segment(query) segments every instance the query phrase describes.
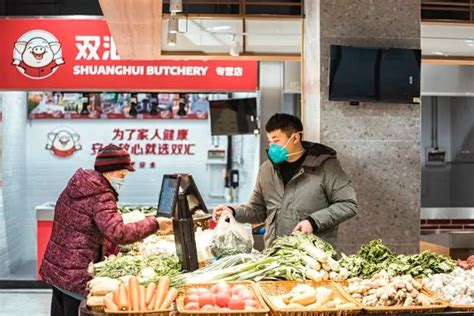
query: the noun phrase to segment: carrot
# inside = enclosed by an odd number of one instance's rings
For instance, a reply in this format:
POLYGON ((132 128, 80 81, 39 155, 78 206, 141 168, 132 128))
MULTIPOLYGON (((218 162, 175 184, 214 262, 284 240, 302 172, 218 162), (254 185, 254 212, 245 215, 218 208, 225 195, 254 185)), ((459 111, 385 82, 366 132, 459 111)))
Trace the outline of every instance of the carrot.
POLYGON ((139 311, 140 307, 139 292, 139 282, 137 277, 131 277, 129 280, 129 289, 131 302, 131 310, 135 311, 139 311))
POLYGON ((112 299, 109 297, 107 295, 104 299, 104 302, 106 309, 113 311, 119 311, 119 309, 112 299))
POLYGON ((174 288, 171 288, 168 293, 162 304, 160 308, 160 310, 164 310, 169 308, 172 303, 176 298, 178 294, 178 290, 174 288))
POLYGON ((157 290, 155 290, 152 295, 152 298, 150 302, 147 306, 148 310, 154 310, 156 298, 157 296, 157 290))
POLYGON ((140 295, 139 302, 139 307, 140 311, 146 311, 146 305, 145 300, 146 290, 144 286, 142 285, 140 285, 139 288, 140 295))
POLYGON ((157 296, 155 301, 154 310, 160 310, 160 308, 169 290, 170 282, 170 278, 167 276, 163 276, 160 280, 158 285, 157 292, 157 296))
POLYGON ((150 303, 152 299, 156 289, 156 284, 152 282, 147 286, 146 291, 145 302, 147 305, 150 304, 150 303))
POLYGON ((127 294, 128 306, 128 310, 131 311, 132 311, 132 307, 131 300, 130 291, 128 285, 127 287, 126 285, 125 290, 127 294))
POLYGON ((129 302, 127 297, 127 293, 124 285, 120 283, 119 288, 119 299, 118 308, 123 311, 125 311, 129 309, 129 302))
POLYGON ((118 289, 114 291, 113 294, 113 302, 117 305, 119 305, 119 291, 118 289))

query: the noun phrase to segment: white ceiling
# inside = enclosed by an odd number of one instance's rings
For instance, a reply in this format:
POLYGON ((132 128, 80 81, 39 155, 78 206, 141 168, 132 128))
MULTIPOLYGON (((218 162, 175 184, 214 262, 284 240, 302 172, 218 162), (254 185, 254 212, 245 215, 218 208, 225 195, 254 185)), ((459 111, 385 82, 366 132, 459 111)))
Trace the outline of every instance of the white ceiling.
MULTIPOLYGON (((171 52, 175 51, 200 52, 210 54, 227 54, 232 44, 233 33, 235 34, 240 44, 241 52, 243 48, 243 37, 246 37, 246 51, 251 53, 296 54, 301 53, 301 21, 295 20, 245 19, 245 33, 243 33, 243 19, 215 19, 193 18, 188 19, 181 17, 179 25, 179 31, 177 45, 173 47, 167 45, 168 18, 163 19, 162 36, 162 47, 163 51, 171 52)), ((421 46, 424 56, 463 56, 474 57, 474 25, 460 25, 444 24, 422 23, 421 28, 421 46)))

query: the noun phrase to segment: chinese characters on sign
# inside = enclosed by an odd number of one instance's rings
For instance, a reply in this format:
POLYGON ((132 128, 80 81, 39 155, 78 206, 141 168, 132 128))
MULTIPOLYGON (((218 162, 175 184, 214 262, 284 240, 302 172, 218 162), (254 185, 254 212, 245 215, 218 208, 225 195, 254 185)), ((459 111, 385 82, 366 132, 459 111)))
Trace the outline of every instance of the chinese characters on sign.
MULTIPOLYGON (((189 143, 188 139, 189 133, 189 129, 153 129, 143 128, 139 129, 129 128, 117 128, 113 130, 113 134, 111 138, 111 142, 116 143, 121 147, 128 151, 132 157, 133 162, 135 168, 143 169, 147 167, 154 169, 156 166, 156 162, 138 161, 141 158, 153 156, 193 156, 195 144, 189 143)), ((99 143, 93 143, 91 147, 91 155, 95 155, 107 144, 99 143)))

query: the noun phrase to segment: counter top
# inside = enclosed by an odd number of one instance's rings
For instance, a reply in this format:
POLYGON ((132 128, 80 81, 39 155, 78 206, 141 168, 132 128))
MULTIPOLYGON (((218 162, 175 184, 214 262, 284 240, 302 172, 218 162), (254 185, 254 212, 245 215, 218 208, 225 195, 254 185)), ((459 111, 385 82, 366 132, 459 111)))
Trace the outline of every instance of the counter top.
POLYGON ((456 231, 454 232, 448 232, 444 233, 434 234, 421 235, 420 239, 424 241, 443 246, 444 247, 452 249, 461 249, 474 248, 474 231, 456 231))

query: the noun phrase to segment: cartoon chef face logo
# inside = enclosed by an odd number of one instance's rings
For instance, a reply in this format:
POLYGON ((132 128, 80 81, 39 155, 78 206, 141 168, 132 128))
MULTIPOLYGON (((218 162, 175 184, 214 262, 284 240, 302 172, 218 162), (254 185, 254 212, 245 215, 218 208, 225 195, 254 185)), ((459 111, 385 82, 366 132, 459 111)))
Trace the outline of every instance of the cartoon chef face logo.
POLYGON ((52 75, 59 67, 61 65, 65 63, 62 56, 61 44, 54 35, 43 30, 32 30, 22 35, 16 43, 15 43, 13 51, 13 65, 25 76, 32 79, 43 79, 52 75))
POLYGON ((59 128, 47 134, 47 142, 46 149, 51 151, 53 155, 58 157, 65 158, 72 156, 75 152, 80 150, 83 148, 79 143, 80 136, 72 130, 67 128, 59 128))

